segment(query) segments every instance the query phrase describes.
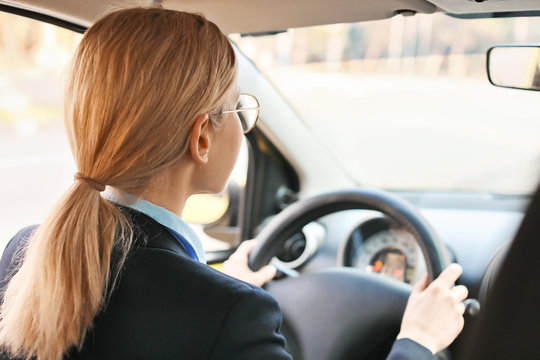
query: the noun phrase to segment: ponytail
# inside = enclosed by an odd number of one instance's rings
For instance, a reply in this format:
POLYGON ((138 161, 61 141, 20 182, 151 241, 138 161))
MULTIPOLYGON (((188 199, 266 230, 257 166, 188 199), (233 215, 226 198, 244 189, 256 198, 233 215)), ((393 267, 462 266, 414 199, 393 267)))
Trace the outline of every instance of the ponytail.
POLYGON ((119 247, 119 254, 127 254, 132 239, 129 224, 121 212, 101 196, 99 192, 82 181, 76 181, 60 201, 46 220, 37 230, 29 240, 21 267, 10 281, 4 296, 4 301, 1 308, 0 327, 0 338, 9 355, 20 357, 32 357, 36 356, 40 359, 61 359, 65 350, 81 346, 87 332, 91 327, 95 315, 114 286, 119 273, 110 274, 110 262, 114 247, 119 247), (119 231, 124 234, 115 241, 115 235, 119 231))

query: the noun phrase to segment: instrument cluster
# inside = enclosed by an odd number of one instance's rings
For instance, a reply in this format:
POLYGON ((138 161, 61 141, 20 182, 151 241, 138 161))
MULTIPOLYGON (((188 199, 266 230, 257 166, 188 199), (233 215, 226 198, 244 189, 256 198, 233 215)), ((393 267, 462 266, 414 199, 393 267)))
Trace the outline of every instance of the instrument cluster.
POLYGON ((426 263, 420 247, 412 234, 389 218, 382 216, 377 216, 363 222, 354 229, 341 248, 340 253, 341 265, 361 269, 367 272, 378 274, 411 284, 420 279, 427 271, 426 263))

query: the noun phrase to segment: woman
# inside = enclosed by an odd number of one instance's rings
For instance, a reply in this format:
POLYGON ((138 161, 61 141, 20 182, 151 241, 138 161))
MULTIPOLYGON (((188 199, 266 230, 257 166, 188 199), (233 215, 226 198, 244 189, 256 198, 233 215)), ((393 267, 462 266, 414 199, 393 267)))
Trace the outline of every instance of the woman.
MULTIPOLYGON (((231 45, 215 25, 201 16, 168 10, 139 8, 114 12, 97 21, 86 33, 75 55, 67 88, 65 115, 67 132, 78 170, 73 184, 41 226, 22 230, 8 245, 0 266, 4 291, 0 321, 0 342, 6 356, 43 359, 130 358, 165 359, 290 359, 279 331, 281 315, 276 301, 261 289, 218 272, 204 264, 204 253, 195 234, 180 218, 186 199, 192 194, 219 192, 224 188, 237 158, 243 134, 251 129, 259 111, 255 106, 243 107, 245 102, 254 102, 254 97, 239 94, 236 76, 236 59, 231 45)), ((459 266, 452 266, 424 291, 425 282, 416 286, 404 316, 401 332, 390 357, 427 358, 450 343, 463 327, 465 287, 449 288, 461 272, 459 266)), ((275 271, 270 266, 254 274, 247 268, 247 258, 252 242, 240 247, 227 264, 229 273, 260 285, 273 277, 275 271)))

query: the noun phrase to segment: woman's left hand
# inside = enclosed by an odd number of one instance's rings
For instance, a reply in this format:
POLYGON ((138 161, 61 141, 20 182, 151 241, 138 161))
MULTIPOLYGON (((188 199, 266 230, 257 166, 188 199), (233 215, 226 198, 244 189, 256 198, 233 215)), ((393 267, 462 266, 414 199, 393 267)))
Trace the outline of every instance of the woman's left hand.
POLYGON ((248 265, 248 258, 251 251, 256 244, 256 240, 247 240, 242 242, 235 252, 230 256, 228 260, 224 262, 222 271, 228 275, 257 286, 261 286, 273 279, 276 274, 276 268, 270 265, 262 267, 259 271, 253 272, 248 265))

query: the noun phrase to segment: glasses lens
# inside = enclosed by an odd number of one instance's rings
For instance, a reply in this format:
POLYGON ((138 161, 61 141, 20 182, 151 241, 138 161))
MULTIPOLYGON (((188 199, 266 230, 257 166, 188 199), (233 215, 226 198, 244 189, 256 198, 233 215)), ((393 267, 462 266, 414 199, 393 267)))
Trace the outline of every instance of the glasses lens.
POLYGON ((242 125, 243 131, 247 132, 253 128, 257 120, 259 111, 259 104, 257 100, 254 96, 247 94, 240 94, 239 101, 238 100, 237 110, 243 110, 237 113, 242 125))

